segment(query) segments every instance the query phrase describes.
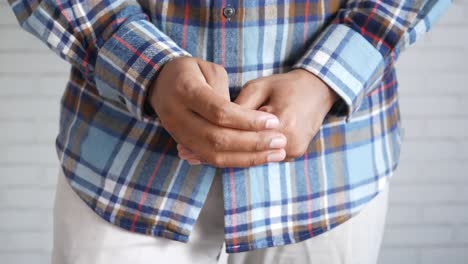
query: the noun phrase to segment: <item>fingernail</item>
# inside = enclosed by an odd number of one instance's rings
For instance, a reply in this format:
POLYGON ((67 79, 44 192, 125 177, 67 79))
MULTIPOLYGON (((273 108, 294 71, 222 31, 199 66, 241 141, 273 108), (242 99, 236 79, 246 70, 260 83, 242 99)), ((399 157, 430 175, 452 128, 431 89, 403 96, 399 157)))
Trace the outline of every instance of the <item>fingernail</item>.
POLYGON ((201 161, 197 160, 188 160, 188 163, 191 165, 200 165, 201 163, 201 161))
POLYGON ((279 120, 276 118, 268 118, 265 122, 265 128, 270 129, 271 129, 279 127, 279 120))
POLYGON ((191 154, 185 151, 178 151, 178 155, 182 157, 183 156, 187 156, 191 154))
POLYGON ((179 158, 186 160, 197 160, 200 158, 196 155, 194 154, 183 154, 179 153, 179 158))
POLYGON ((284 138, 280 137, 275 137, 277 138, 274 138, 270 141, 269 148, 275 149, 276 148, 283 148, 286 144, 286 140, 284 138))
POLYGON ((268 162, 277 162, 281 161, 285 158, 285 154, 284 151, 282 152, 270 152, 272 153, 268 154, 267 159, 268 162))
POLYGON ((179 152, 191 153, 191 151, 183 146, 180 146, 178 149, 179 152))

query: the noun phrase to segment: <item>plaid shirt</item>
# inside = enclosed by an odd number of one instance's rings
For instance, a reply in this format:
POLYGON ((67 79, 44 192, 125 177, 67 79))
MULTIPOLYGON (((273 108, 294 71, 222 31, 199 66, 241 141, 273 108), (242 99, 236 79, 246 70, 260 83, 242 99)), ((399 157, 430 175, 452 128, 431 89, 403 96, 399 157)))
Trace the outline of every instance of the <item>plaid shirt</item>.
POLYGON ((186 242, 203 205, 214 176, 218 173, 223 179, 226 252, 239 252, 299 242, 327 231, 355 216, 387 183, 398 163, 401 140, 401 128, 394 63, 401 51, 426 33, 451 1, 447 0, 394 1, 390 0, 310 0, 287 1, 283 0, 157 1, 110 1, 10 0, 10 4, 22 27, 36 36, 72 65, 70 78, 61 100, 60 130, 56 140, 56 149, 64 172, 77 194, 99 215, 107 221, 132 231, 186 242), (177 156, 176 144, 147 107, 145 98, 147 89, 166 61, 179 56, 194 56, 223 65, 228 71, 230 95, 233 100, 248 80, 300 68, 310 71, 328 84, 340 96, 304 155, 294 160, 240 169, 230 168, 219 169, 206 165, 191 166, 177 156))

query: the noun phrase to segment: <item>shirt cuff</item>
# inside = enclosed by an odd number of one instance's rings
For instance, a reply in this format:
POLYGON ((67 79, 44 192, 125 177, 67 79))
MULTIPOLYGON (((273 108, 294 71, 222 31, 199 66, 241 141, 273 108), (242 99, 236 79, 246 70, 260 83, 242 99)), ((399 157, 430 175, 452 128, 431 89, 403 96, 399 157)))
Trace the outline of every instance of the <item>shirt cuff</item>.
POLYGON ((144 20, 140 20, 130 22, 124 25, 107 40, 99 51, 96 62, 94 80, 95 78, 96 88, 101 96, 118 104, 123 105, 132 115, 141 120, 154 119, 153 115, 149 114, 148 107, 148 103, 146 99, 148 89, 152 82, 166 62, 176 57, 186 56, 193 57, 188 52, 181 48, 171 39, 148 21, 144 20))
POLYGON ((376 83, 382 75, 384 71, 384 59, 380 52, 360 34, 344 24, 331 24, 325 29, 303 56, 296 62, 292 66, 292 68, 302 68, 314 74, 323 80, 329 87, 335 91, 340 98, 333 107, 331 113, 338 115, 345 115, 347 123, 353 113, 358 109, 366 91, 376 83))

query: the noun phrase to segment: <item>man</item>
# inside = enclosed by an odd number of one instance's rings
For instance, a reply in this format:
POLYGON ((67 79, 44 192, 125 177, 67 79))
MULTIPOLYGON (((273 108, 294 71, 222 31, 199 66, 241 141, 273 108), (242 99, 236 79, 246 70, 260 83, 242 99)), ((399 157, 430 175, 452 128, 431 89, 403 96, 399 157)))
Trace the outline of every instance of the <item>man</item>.
POLYGON ((10 3, 21 25, 39 38, 72 65, 70 78, 62 98, 59 134, 55 143, 61 166, 54 216, 54 263, 144 263, 173 261, 179 263, 216 263, 224 240, 229 263, 376 263, 381 242, 387 203, 388 181, 398 164, 400 144, 400 121, 394 63, 401 51, 414 42, 430 28, 451 1, 445 0, 398 1, 362 0, 336 1, 104 1, 12 1, 10 3))

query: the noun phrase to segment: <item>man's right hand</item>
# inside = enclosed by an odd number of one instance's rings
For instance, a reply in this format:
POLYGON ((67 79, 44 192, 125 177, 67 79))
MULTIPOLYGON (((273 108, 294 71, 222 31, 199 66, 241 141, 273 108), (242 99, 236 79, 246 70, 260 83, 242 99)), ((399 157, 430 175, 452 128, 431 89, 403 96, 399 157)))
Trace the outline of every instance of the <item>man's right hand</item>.
POLYGON ((269 162, 279 162, 285 158, 286 137, 282 134, 273 130, 279 126, 279 120, 275 115, 260 111, 243 108, 229 100, 228 77, 225 69, 221 66, 198 58, 186 57, 179 57, 166 63, 153 84, 148 93, 150 103, 159 117, 161 124, 177 142, 187 148, 202 162, 218 167, 245 167, 263 164, 269 162))

